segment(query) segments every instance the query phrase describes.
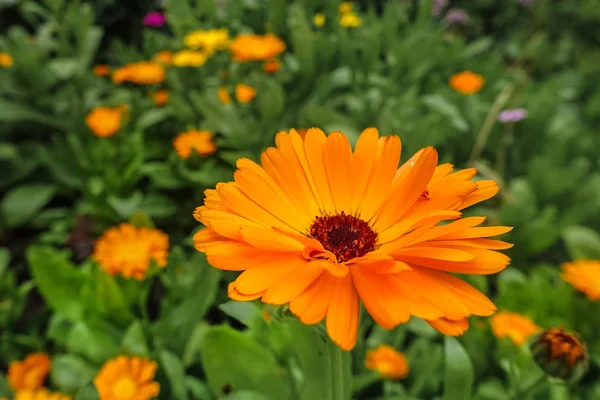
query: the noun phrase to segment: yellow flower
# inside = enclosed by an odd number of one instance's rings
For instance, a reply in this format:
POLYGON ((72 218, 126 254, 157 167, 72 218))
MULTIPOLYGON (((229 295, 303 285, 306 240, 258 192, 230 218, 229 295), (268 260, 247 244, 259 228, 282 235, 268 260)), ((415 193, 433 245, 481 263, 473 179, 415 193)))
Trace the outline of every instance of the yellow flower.
POLYGON ((242 62, 253 61, 264 61, 272 59, 283 52, 286 47, 285 43, 278 37, 272 34, 267 34, 263 36, 251 34, 245 34, 236 36, 231 44, 230 49, 234 61, 242 62))
POLYGON ((15 392, 14 400, 72 400, 71 396, 55 392, 51 392, 45 388, 41 388, 36 390, 24 390, 15 392))
POLYGON ((235 90, 235 95, 238 102, 243 103, 248 103, 252 101, 256 96, 256 90, 252 87, 248 85, 244 84, 237 84, 235 90))
POLYGON ((192 152, 192 151, 202 156, 206 156, 215 152, 217 148, 213 141, 213 136, 210 132, 191 129, 186 132, 180 133, 173 141, 173 146, 180 158, 185 159, 189 158, 192 152))
POLYGON ((110 74, 110 66, 103 64, 98 64, 93 67, 93 72, 96 76, 103 77, 104 77, 110 74))
POLYGON ((353 3, 350 1, 344 1, 346 2, 342 2, 339 7, 339 12, 340 14, 344 14, 352 12, 353 8, 353 3))
POLYGON ((150 360, 137 357, 129 357, 121 355, 106 362, 94 379, 94 383, 97 389, 100 400, 149 400, 155 398, 160 393, 160 384, 154 381, 154 377, 157 369, 157 364, 150 360))
POLYGON ((408 363, 403 353, 397 351, 392 347, 388 345, 379 345, 376 349, 367 351, 365 363, 366 368, 379 372, 381 377, 393 379, 402 379, 407 376, 409 369, 408 363))
POLYGON ((450 78, 449 83, 450 87, 456 91, 463 94, 468 95, 476 93, 480 91, 483 87, 485 83, 485 79, 481 75, 474 73, 470 71, 464 71, 454 75, 450 78))
POLYGON ((165 78, 165 72, 164 68, 161 64, 151 61, 140 61, 142 62, 131 63, 119 68, 113 72, 112 78, 114 83, 119 84, 125 82, 130 82, 141 85, 146 84, 155 84, 163 82, 165 78))
POLYGON ((159 106, 163 106, 168 103, 169 95, 170 91, 166 89, 161 89, 151 93, 150 95, 155 105, 161 107, 159 106))
POLYGON ((128 279, 133 278, 139 280, 144 280, 152 259, 160 268, 164 268, 167 263, 169 240, 168 236, 160 230, 144 227, 139 228, 127 223, 123 223, 118 226, 110 228, 104 231, 101 237, 97 240, 92 257, 110 276, 119 274, 128 279))
POLYGON ((586 294, 589 300, 594 301, 600 301, 600 260, 579 260, 572 262, 566 263, 562 265, 563 272, 561 276, 562 279, 570 283, 572 286, 586 294))
POLYGON ((265 62, 263 66, 263 70, 268 73, 276 73, 281 67, 281 62, 275 59, 273 59, 265 62))
POLYGON ((0 67, 11 67, 13 64, 13 59, 11 55, 5 52, 0 52, 0 67))
POLYGON ((199 30, 190 33, 183 39, 186 46, 196 49, 203 49, 207 54, 212 54, 217 50, 224 50, 228 48, 229 44, 229 34, 227 28, 219 28, 221 29, 199 30))
POLYGON ((161 51, 157 53, 153 56, 153 61, 165 65, 171 65, 173 60, 173 55, 171 51, 164 50, 166 51, 161 51))
POLYGON ((182 50, 174 54, 173 59, 173 65, 181 67, 197 67, 202 65, 206 62, 208 58, 206 53, 200 51, 182 50))
POLYGON ((531 336, 542 329, 529 318, 520 314, 506 311, 500 311, 490 318, 490 322, 493 334, 498 338, 509 337, 518 347, 524 344, 530 336, 531 336))
POLYGON ((86 116, 85 121, 86 124, 97 137, 108 137, 112 136, 120 129, 121 121, 124 112, 124 108, 122 106, 118 107, 96 107, 86 116))
POLYGON ((318 13, 314 15, 313 21, 315 26, 320 27, 324 26, 326 19, 325 15, 322 13, 318 13))
POLYGON ((217 92, 218 94, 219 101, 224 104, 230 104, 232 100, 227 88, 225 87, 219 87, 217 92))
POLYGON ((9 364, 8 375, 8 380, 11 387, 14 390, 38 389, 42 386, 44 381, 50 370, 51 364, 50 357, 44 353, 31 353, 22 361, 14 361, 9 364))
POLYGON ((351 12, 350 12, 343 14, 340 18, 340 24, 345 27, 353 28, 358 27, 361 25, 361 20, 357 13, 351 12))

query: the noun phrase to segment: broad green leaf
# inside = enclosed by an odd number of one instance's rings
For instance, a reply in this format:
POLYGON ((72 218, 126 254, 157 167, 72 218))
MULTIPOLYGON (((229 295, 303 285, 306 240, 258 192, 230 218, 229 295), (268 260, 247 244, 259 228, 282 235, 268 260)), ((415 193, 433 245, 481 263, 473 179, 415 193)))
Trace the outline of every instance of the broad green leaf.
POLYGON ((192 400, 213 400, 214 397, 211 391, 206 382, 201 381, 197 378, 190 376, 185 376, 185 382, 186 386, 192 396, 192 400))
POLYGON ((142 113, 137 119, 135 123, 135 130, 143 132, 147 129, 165 120, 170 117, 172 113, 169 108, 152 108, 142 113))
POLYGON ((0 374, 0 396, 8 396, 12 395, 12 391, 9 385, 7 380, 4 375, 5 374, 0 374))
POLYGON ((273 398, 268 397, 261 393, 257 391, 245 390, 240 391, 236 391, 222 398, 222 400, 270 400, 273 398))
POLYGON ((0 98, 0 122, 6 123, 7 122, 36 122, 40 124, 61 129, 61 123, 55 118, 42 112, 36 110, 31 107, 24 105, 14 101, 11 101, 0 98))
POLYGON ((242 390, 254 390, 272 398, 287 398, 288 388, 285 383, 273 354, 259 344, 249 336, 226 326, 218 326, 210 329, 204 337, 201 356, 203 368, 206 374, 208 383, 214 392, 219 395, 226 394, 230 389, 235 391, 242 390))
POLYGON ((99 322, 93 323, 76 322, 70 330, 66 339, 66 346, 70 353, 81 355, 93 362, 100 363, 119 354, 119 348, 118 344, 120 340, 119 336, 120 332, 106 323, 99 322))
POLYGON ((186 389, 185 380, 185 368, 181 360, 175 355, 167 351, 160 351, 160 365, 162 369, 164 369, 170 382, 171 389, 175 400, 187 400, 189 397, 186 389))
POLYGON ((469 129, 469 125, 460 113, 459 108, 439 94, 422 96, 423 103, 429 107, 433 111, 449 118, 452 125, 458 130, 462 132, 467 132, 469 129))
POLYGON ((16 145, 6 142, 0 142, 0 161, 4 161, 13 160, 17 159, 19 156, 19 151, 16 145))
POLYGON ((0 249, 0 279, 2 278, 6 271, 10 262, 11 256, 10 252, 7 248, 3 247, 1 248, 0 249))
POLYGON ((131 216, 139 207, 143 199, 141 192, 137 191, 127 198, 119 197, 111 195, 107 197, 107 202, 113 209, 117 214, 123 218, 127 218, 131 216))
POLYGON ((95 302, 97 310, 108 318, 114 318, 115 321, 128 321, 132 319, 132 315, 129 309, 124 295, 122 290, 112 276, 98 269, 94 269, 93 280, 95 284, 95 302))
POLYGON ((171 199, 165 195, 159 194, 149 194, 144 197, 142 202, 139 207, 139 209, 144 211, 150 216, 154 218, 164 218, 168 217, 172 215, 177 211, 177 207, 176 202, 171 199))
POLYGON ((99 395, 95 386, 93 383, 91 383, 79 389, 75 395, 74 400, 99 400, 99 395))
POLYGON ((126 354, 133 355, 148 357, 150 352, 148 346, 142 323, 140 321, 136 320, 129 326, 125 333, 121 342, 121 352, 126 354))
POLYGON ((564 229, 562 236, 570 256, 573 260, 582 259, 600 259, 600 234, 590 228, 582 226, 573 226, 564 229))
POLYGON ((219 305, 219 308, 226 314, 249 327, 251 320, 260 315, 260 310, 255 303, 249 302, 245 302, 229 301, 229 302, 219 305))
POLYGON ((94 57, 96 54, 103 35, 103 30, 98 27, 90 27, 81 38, 79 38, 78 68, 80 73, 84 73, 89 70, 94 57))
MULTIPOLYGON (((289 7, 288 14, 288 22, 291 38, 291 44, 295 50, 295 54, 298 59, 300 66, 300 72, 306 77, 310 77, 314 74, 316 67, 315 59, 314 42, 310 25, 303 7, 300 3, 295 3, 289 7)), ((305 84, 309 83, 307 79, 305 84)))
POLYGON ((29 184, 18 186, 7 193, 0 204, 0 208, 4 222, 7 226, 12 227, 19 226, 27 222, 35 216, 53 197, 56 192, 57 188, 54 184, 43 184, 29 184))
POLYGON ((81 358, 70 354, 63 355, 56 355, 52 358, 51 375, 51 380, 61 391, 68 392, 75 392, 88 383, 93 379, 96 373, 96 369, 81 358))
POLYGON ((446 335, 444 348, 445 358, 444 387, 443 400, 470 400, 472 393, 472 389, 474 377, 473 367, 470 358, 458 340, 446 335))

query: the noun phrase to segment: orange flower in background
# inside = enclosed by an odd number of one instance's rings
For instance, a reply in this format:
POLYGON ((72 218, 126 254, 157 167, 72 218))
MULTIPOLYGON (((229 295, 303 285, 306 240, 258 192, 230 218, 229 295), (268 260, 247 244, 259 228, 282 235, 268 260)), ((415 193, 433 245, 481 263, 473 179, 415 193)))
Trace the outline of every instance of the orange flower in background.
POLYGON ((263 69, 265 72, 273 74, 280 70, 281 66, 281 62, 275 59, 274 59, 266 61, 263 65, 263 69))
POLYGON ((563 272, 561 276, 562 279, 570 283, 573 287, 582 292, 592 301, 600 301, 600 260, 580 260, 572 262, 566 263, 562 265, 563 272))
POLYGON ((7 68, 12 66, 13 64, 13 59, 11 55, 5 52, 0 52, 0 67, 2 67, 7 68))
POLYGON ((506 311, 502 311, 491 317, 490 322, 493 334, 498 338, 508 337, 518 346, 523 345, 527 340, 530 337, 542 329, 532 321, 533 320, 528 317, 515 313, 506 311))
POLYGON ((180 158, 185 159, 189 158, 192 152, 202 156, 206 156, 214 153, 217 149, 217 148, 213 141, 213 135, 208 131, 201 131, 192 129, 188 131, 180 134, 173 140, 173 145, 180 158))
POLYGON ((237 84, 235 90, 235 95, 238 102, 243 103, 248 103, 252 101, 256 96, 256 90, 251 86, 244 84, 237 84))
POLYGON ((118 107, 96 107, 86 116, 85 123, 96 136, 101 138, 113 136, 120 128, 121 124, 121 120, 125 110, 122 106, 118 107))
POLYGON ((486 296, 452 274, 492 274, 503 270, 509 263, 509 258, 495 250, 510 248, 511 244, 487 238, 509 232, 510 227, 481 227, 485 217, 460 218, 462 203, 473 204, 493 196, 495 190, 483 190, 474 182, 470 182, 470 191, 435 192, 431 200, 422 196, 435 175, 438 157, 432 146, 425 148, 399 168, 401 145, 398 136, 381 137, 375 128, 366 129, 360 136, 353 153, 346 135, 335 131, 328 136, 314 127, 303 138, 294 130, 276 134, 276 148, 268 148, 261 156, 262 167, 248 159, 239 159, 233 182, 218 184, 215 189, 206 190, 204 204, 196 209, 193 216, 207 227, 194 235, 195 248, 205 253, 210 264, 222 270, 244 271, 229 286, 229 297, 240 302, 260 299, 265 303, 278 305, 289 304, 290 310, 305 324, 315 324, 326 318, 326 328, 332 340, 345 350, 353 348, 356 340, 360 301, 378 324, 387 330, 408 321, 411 315, 422 318, 444 334, 459 335, 468 328, 467 318, 471 315, 490 316, 497 309, 486 296), (442 221, 455 221, 442 225, 436 225, 442 221))
POLYGON ((230 104, 232 100, 227 88, 225 87, 220 87, 217 92, 218 96, 220 102, 224 104, 230 104))
POLYGON ((577 333, 569 333, 559 328, 550 328, 539 335, 530 347, 535 361, 548 375, 562 379, 569 380, 578 380, 587 371, 588 359, 587 348, 581 341, 577 333))
POLYGON ((251 34, 244 34, 236 36, 231 44, 230 49, 234 61, 242 62, 253 61, 266 61, 274 58, 285 50, 286 46, 282 40, 273 34, 267 34, 263 36, 251 34))
POLYGON ((110 73, 111 69, 109 65, 102 64, 98 64, 93 67, 93 72, 96 76, 103 77, 108 76, 110 73))
POLYGON ((173 55, 171 51, 168 51, 164 50, 166 51, 161 51, 157 53, 153 56, 153 61, 167 66, 172 64, 173 60, 173 55))
POLYGON ((10 385, 13 390, 31 390, 40 388, 45 380, 50 370, 51 364, 51 359, 46 353, 31 353, 22 361, 14 361, 9 364, 8 375, 8 380, 10 385))
POLYGON ((137 357, 129 357, 121 355, 106 362, 96 376, 94 382, 98 392, 100 400, 149 400, 155 398, 160 393, 160 384, 154 381, 154 377, 157 369, 157 364, 150 360, 137 357))
POLYGON ((159 90, 151 93, 150 96, 152 99, 155 105, 160 106, 158 107, 163 106, 167 104, 169 97, 170 91, 166 89, 161 89, 159 90))
POLYGON ((367 351, 366 356, 365 365, 367 369, 378 371, 381 377, 392 379, 403 379, 409 374, 409 365, 403 353, 397 351, 392 347, 388 345, 380 345, 375 349, 367 351))
POLYGON ((165 71, 163 65, 152 61, 141 61, 134 63, 128 64, 115 70, 112 75, 112 79, 115 84, 120 84, 124 82, 129 82, 141 85, 145 85, 161 83, 165 80, 165 71))
POLYGON ((98 263, 109 275, 122 275, 125 279, 133 278, 142 281, 146 276, 152 259, 160 268, 164 268, 167 264, 169 245, 168 236, 160 230, 144 227, 139 228, 127 223, 123 223, 118 226, 106 229, 95 244, 92 259, 98 263))
POLYGON ((456 91, 463 94, 468 95, 476 93, 480 91, 483 87, 485 83, 485 79, 481 75, 474 73, 470 71, 464 71, 454 75, 450 78, 449 83, 450 87, 456 91))
POLYGON ((71 396, 60 393, 52 392, 45 388, 34 390, 24 390, 15 392, 14 400, 71 400, 72 398, 71 396))

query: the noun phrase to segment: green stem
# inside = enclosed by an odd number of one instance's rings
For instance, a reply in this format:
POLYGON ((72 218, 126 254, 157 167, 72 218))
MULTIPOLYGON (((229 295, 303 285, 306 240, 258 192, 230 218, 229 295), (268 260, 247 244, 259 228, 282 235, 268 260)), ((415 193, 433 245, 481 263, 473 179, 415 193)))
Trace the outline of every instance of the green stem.
POLYGON ((330 347, 331 363, 332 395, 331 400, 349 400, 344 397, 345 388, 344 375, 344 371, 343 352, 336 344, 332 342, 329 346, 330 347))
POLYGON ((542 372, 537 378, 524 388, 520 388, 516 394, 512 398, 512 400, 524 400, 537 393, 542 389, 548 386, 548 380, 547 376, 542 372))

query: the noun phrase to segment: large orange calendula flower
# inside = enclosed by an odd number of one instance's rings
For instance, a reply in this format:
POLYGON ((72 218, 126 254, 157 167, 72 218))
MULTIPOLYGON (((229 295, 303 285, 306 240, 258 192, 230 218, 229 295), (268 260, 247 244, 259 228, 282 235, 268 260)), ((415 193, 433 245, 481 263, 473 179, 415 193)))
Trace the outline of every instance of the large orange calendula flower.
POLYGON ((113 83, 119 84, 125 82, 129 82, 141 85, 157 84, 163 82, 165 78, 165 71, 163 65, 159 63, 151 61, 142 61, 134 63, 128 64, 115 70, 112 76, 113 83))
POLYGON ((482 75, 477 74, 470 71, 464 71, 454 75, 450 78, 449 83, 450 87, 458 92, 462 94, 468 95, 476 93, 480 91, 483 87, 485 83, 485 80, 482 75))
POLYGON ((160 384, 154 381, 154 377, 157 369, 157 364, 151 360, 135 357, 119 356, 108 361, 104 364, 94 380, 94 383, 98 391, 100 400, 149 400, 155 398, 160 393, 160 384))
POLYGON ((600 301, 600 260, 580 260, 562 264, 563 273, 561 275, 562 279, 570 283, 573 287, 582 292, 592 301, 600 301))
POLYGON ((193 152, 202 156, 206 156, 214 153, 217 149, 217 148, 213 141, 213 135, 208 131, 202 131, 191 129, 186 132, 180 133, 173 141, 173 146, 180 158, 185 159, 189 158, 193 152))
POLYGON ((97 240, 92 257, 110 276, 119 274, 126 278, 144 279, 152 259, 161 268, 166 267, 169 244, 168 236, 160 230, 144 227, 139 228, 127 223, 123 223, 119 226, 110 228, 103 232, 102 236, 97 240))
POLYGON ((267 34, 263 36, 252 34, 243 34, 235 37, 230 46, 230 50, 234 61, 242 62, 253 61, 266 61, 272 59, 283 52, 286 47, 285 43, 278 37, 272 34, 267 34))
POLYGON ((346 136, 338 131, 326 136, 320 129, 312 128, 302 137, 294 130, 276 134, 276 148, 268 148, 261 156, 262 167, 248 159, 239 159, 233 182, 218 184, 216 188, 207 190, 204 204, 195 210, 194 216, 207 227, 194 235, 195 248, 205 253, 213 267, 225 270, 244 271, 229 287, 229 297, 243 302, 261 298, 263 302, 278 305, 289 304, 290 309, 303 323, 314 324, 326 318, 326 328, 332 340, 345 350, 353 348, 356 340, 360 301, 378 324, 387 329, 408 321, 412 315, 422 318, 444 334, 459 335, 468 328, 467 318, 471 315, 489 316, 497 309, 486 296, 450 273, 493 274, 508 266, 509 258, 495 250, 510 248, 511 244, 486 238, 509 232, 510 227, 480 227, 485 217, 461 218, 460 209, 493 196, 499 188, 491 181, 471 182, 475 170, 453 172, 451 165, 437 166, 437 152, 431 147, 424 148, 399 168, 401 144, 397 136, 379 137, 377 129, 369 128, 362 132, 353 151, 346 136), (438 222, 455 220, 442 226, 438 222))
POLYGON ((529 337, 541 330, 541 328, 533 322, 530 318, 514 312, 502 311, 494 315, 490 320, 493 334, 498 338, 507 337, 511 339, 517 346, 523 345, 529 337))
POLYGON ((366 356, 365 365, 367 369, 378 371, 381 377, 393 379, 403 379, 409 373, 409 364, 404 354, 396 350, 392 346, 386 345, 380 345, 375 349, 367 351, 366 356))
POLYGON ((51 359, 46 353, 31 353, 22 361, 14 361, 9 364, 8 375, 9 384, 13 390, 31 390, 40 388, 49 373, 51 365, 51 359))
POLYGON ((34 390, 23 390, 15 392, 14 400, 71 400, 72 398, 71 396, 60 393, 52 392, 45 388, 42 388, 34 390))

